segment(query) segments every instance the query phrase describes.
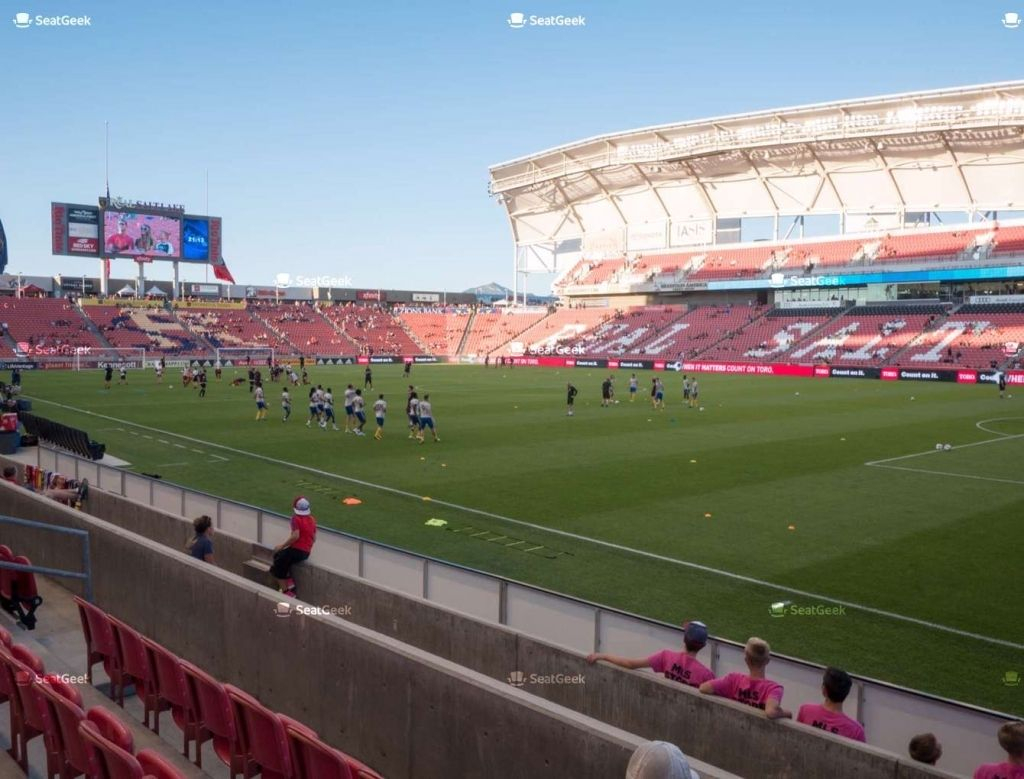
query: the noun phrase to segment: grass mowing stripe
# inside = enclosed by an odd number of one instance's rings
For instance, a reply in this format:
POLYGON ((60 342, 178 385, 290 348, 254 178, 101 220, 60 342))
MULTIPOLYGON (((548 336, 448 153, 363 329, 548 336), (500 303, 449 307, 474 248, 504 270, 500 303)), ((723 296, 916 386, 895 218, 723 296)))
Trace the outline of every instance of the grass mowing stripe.
MULTIPOLYGON (((618 551, 764 587, 793 595, 820 600, 878 616, 995 645, 1024 651, 1024 644, 987 636, 953 627, 804 590, 775 584, 764 580, 700 564, 625 546, 558 529, 552 528, 490 512, 445 501, 431 498, 432 503, 457 510, 608 548, 618 551)), ((351 477, 345 476, 247 451, 144 425, 45 399, 32 398, 37 401, 75 412, 133 426, 241 455, 343 481, 405 497, 423 500, 425 496, 351 477)), ((896 469, 896 466, 880 466, 896 469)), ((539 546, 525 551, 543 548, 539 546)))

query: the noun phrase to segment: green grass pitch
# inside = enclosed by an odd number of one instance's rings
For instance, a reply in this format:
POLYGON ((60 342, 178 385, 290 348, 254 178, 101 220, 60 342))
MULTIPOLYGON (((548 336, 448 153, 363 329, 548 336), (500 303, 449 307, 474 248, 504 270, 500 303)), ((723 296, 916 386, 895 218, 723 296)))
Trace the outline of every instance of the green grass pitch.
MULTIPOLYGON (((39 414, 82 427, 135 470, 286 513, 294 495, 308 494, 320 524, 670 622, 702 618, 715 634, 739 641, 760 634, 777 651, 1014 714, 1024 714, 1024 690, 1002 684, 1005 671, 1024 671, 1021 544, 1024 512, 1024 397, 1000 400, 995 387, 897 382, 700 376, 702 411, 682 407, 680 374, 665 373, 667 410, 652 411, 646 392, 652 373, 638 372, 641 393, 634 404, 628 399, 626 370, 615 374, 619 405, 600 408, 601 371, 416 365, 411 379, 433 402, 441 443, 409 441, 403 413, 407 383, 399 366, 374 367, 377 388, 390 402, 384 441, 306 428, 306 387, 293 390, 294 412, 287 425, 280 420, 279 385, 268 382, 269 420, 257 423, 248 387, 211 379, 207 398, 181 386, 176 370, 159 383, 151 371, 130 371, 128 386, 103 389, 101 371, 25 373, 25 390, 39 414), (873 609, 848 608, 845 616, 771 618, 770 603, 827 604, 834 598, 873 609), (580 388, 575 417, 565 415, 566 380, 580 388), (440 500, 521 522, 439 505, 440 500), (444 529, 424 525, 433 517, 448 520, 444 529), (798 589, 821 597, 797 596, 778 587, 798 589), (936 442, 953 444, 952 451, 934 452, 936 442), (363 502, 353 507, 340 502, 351 495, 363 502), (871 466, 864 463, 923 453, 871 466), (402 492, 346 481, 342 476, 402 492)), ((347 382, 362 386, 361 367, 310 368, 311 378, 341 394, 347 382)))

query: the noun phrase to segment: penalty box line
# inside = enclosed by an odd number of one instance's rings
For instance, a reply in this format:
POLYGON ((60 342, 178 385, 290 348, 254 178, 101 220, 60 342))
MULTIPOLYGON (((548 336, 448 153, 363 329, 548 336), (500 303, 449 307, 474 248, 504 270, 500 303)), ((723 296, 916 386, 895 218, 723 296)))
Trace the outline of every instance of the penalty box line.
MULTIPOLYGON (((1024 645, 1009 640, 991 637, 946 625, 796 588, 780 585, 753 577, 618 544, 466 506, 432 498, 430 503, 481 516, 648 559, 654 560, 800 597, 831 603, 869 614, 1016 650, 1024 650, 1024 645)), ((75 412, 132 426, 260 460, 274 465, 283 466, 405 497, 421 500, 425 497, 404 490, 277 459, 264 455, 160 429, 53 401, 35 398, 41 402, 75 412)))

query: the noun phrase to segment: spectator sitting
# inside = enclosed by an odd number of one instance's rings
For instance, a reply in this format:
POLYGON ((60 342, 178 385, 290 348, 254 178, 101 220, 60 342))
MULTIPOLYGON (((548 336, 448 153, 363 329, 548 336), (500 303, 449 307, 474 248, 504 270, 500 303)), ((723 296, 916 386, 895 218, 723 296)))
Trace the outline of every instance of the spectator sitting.
POLYGON ((843 704, 852 687, 852 680, 844 670, 829 666, 824 672, 822 684, 822 693, 825 699, 822 704, 805 704, 800 707, 797 718, 798 722, 858 741, 866 742, 864 729, 861 724, 843 713, 843 704))
POLYGON ((722 696, 764 710, 769 719, 791 718, 792 714, 781 706, 783 686, 765 678, 764 670, 770 659, 770 648, 767 642, 757 637, 752 637, 746 643, 744 657, 748 670, 747 674, 737 672, 700 684, 700 693, 722 696))
POLYGON ((666 649, 647 657, 629 658, 603 653, 593 653, 587 656, 586 661, 592 664, 601 660, 629 669, 651 668, 655 673, 662 674, 667 678, 697 688, 703 683, 714 678, 713 673, 697 659, 697 654, 707 643, 708 631, 703 622, 691 621, 684 624, 684 652, 666 649))
MULTIPOLYGON (((43 496, 68 505, 79 507, 88 494, 88 479, 83 479, 76 488, 66 487, 67 480, 58 474, 54 474, 50 483, 50 487, 37 491, 43 496)), ((29 484, 19 482, 16 468, 12 466, 4 466, 2 479, 18 486, 23 486, 31 491, 36 491, 29 484)))
POLYGON ((205 514, 193 520, 194 536, 186 548, 191 556, 208 563, 214 563, 213 546, 211 538, 213 532, 211 518, 205 514))
POLYGON ((634 752, 627 767, 626 779, 700 779, 698 774, 691 768, 685 756, 679 748, 672 744, 662 741, 651 741, 643 744, 634 752))
POLYGON ((998 740, 1001 747, 1006 751, 1008 759, 1001 763, 995 763, 980 765, 974 772, 973 779, 1024 779, 1024 721, 1005 722, 998 731, 998 740))
POLYGON ((942 747, 933 733, 927 733, 914 736, 909 743, 909 755, 915 761, 934 766, 942 755, 942 747))
POLYGON ((304 561, 308 558, 314 544, 317 527, 315 517, 312 516, 309 501, 304 497, 299 496, 293 503, 293 515, 291 519, 291 532, 288 538, 275 548, 271 575, 277 580, 281 592, 290 597, 296 597, 296 587, 291 571, 293 565, 304 561))

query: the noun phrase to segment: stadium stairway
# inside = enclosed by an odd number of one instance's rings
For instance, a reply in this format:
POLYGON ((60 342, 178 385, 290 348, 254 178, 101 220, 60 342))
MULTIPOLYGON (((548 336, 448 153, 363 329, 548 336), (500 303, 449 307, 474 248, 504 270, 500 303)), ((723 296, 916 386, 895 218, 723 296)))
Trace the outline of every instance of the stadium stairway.
MULTIPOLYGON (((901 349, 896 352, 880 364, 884 366, 893 366, 900 365, 904 354, 911 351, 919 346, 921 339, 928 331, 921 331, 923 332, 913 338, 901 349)), ((941 327, 957 311, 961 308, 960 304, 947 311, 944 315, 937 317, 935 327, 941 327)))
POLYGON ((248 312, 252 318, 260 323, 284 343, 291 347, 296 354, 305 354, 304 350, 289 338, 287 334, 266 317, 261 314, 260 309, 256 308, 248 308, 248 312))
POLYGON ((114 348, 113 345, 87 314, 83 311, 80 303, 74 306, 84 322, 86 329, 94 335, 104 348, 114 348))
POLYGON ((474 309, 471 313, 460 340, 455 351, 455 355, 461 355, 463 353, 470 335, 470 333, 476 318, 477 313, 474 309))
POLYGON ((686 359, 694 359, 699 360, 703 354, 711 351, 717 346, 735 335, 739 331, 755 325, 763 321, 768 312, 772 310, 772 306, 766 306, 762 312, 753 319, 746 323, 739 329, 730 331, 726 331, 721 334, 721 337, 705 347, 694 351, 693 354, 687 356, 686 359))
POLYGON ((178 315, 176 309, 168 303, 166 307, 166 311, 183 331, 189 334, 201 348, 205 350, 211 355, 216 354, 216 348, 207 340, 205 336, 194 330, 183 320, 178 315))
POLYGON ((2 335, 3 343, 9 349, 12 354, 17 354, 17 343, 10 333, 5 331, 2 335))
POLYGON ((325 314, 319 306, 314 306, 314 310, 319 317, 326 322, 328 326, 332 328, 345 343, 350 345, 353 351, 359 353, 359 346, 347 333, 325 314))

